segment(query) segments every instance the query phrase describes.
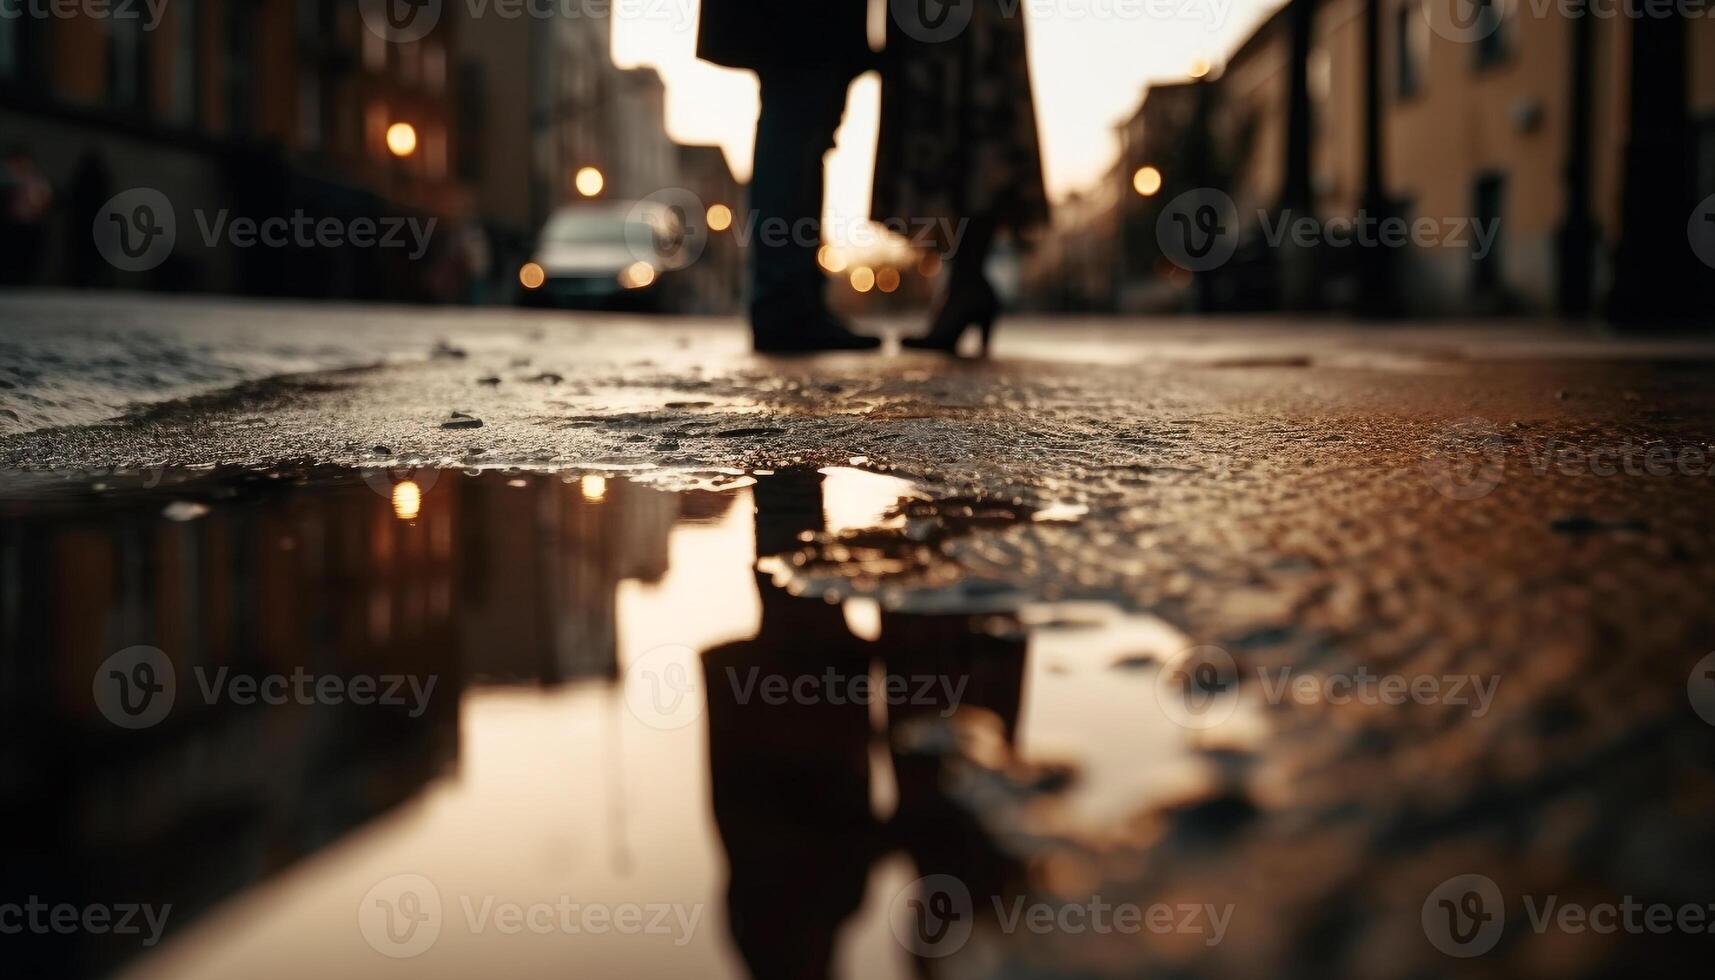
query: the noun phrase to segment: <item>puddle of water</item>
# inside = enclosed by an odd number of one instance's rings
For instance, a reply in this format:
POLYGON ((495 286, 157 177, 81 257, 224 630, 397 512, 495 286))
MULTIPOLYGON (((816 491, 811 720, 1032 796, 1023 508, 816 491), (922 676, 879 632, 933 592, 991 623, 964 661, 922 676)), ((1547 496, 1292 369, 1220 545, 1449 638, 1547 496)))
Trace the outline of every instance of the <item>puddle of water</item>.
MULTIPOLYGON (((618 475, 438 471, 249 475, 174 473, 81 480, 19 475, 0 488, 0 639, 10 654, 0 697, 17 734, 0 753, 8 799, 26 816, 5 857, 27 893, 50 902, 171 905, 160 943, 108 933, 44 935, 21 959, 25 974, 158 977, 467 976, 502 966, 507 976, 664 975, 912 975, 921 965, 900 941, 914 877, 953 873, 980 895, 1027 879, 1028 858, 982 838, 952 771, 1011 787, 1031 802, 1010 817, 1035 833, 1079 833, 1194 789, 1203 777, 1195 739, 1159 709, 1153 670, 1116 669, 1126 658, 1168 658, 1185 639, 1160 621, 1092 604, 913 613, 870 596, 792 595, 757 563, 822 540, 893 537, 911 546, 926 497, 909 481, 848 467, 683 480, 673 492, 618 475), (1038 777, 1048 764, 1069 764, 1079 775, 1064 789, 1038 777)), ((973 522, 1003 519, 988 509, 958 506, 973 522)))

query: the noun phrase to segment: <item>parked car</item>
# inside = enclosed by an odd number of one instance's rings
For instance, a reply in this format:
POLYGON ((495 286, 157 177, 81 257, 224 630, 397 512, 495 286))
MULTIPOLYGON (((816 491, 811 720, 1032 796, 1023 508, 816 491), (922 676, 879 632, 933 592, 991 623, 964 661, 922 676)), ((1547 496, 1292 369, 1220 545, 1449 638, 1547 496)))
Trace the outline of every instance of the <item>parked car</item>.
POLYGON ((519 271, 520 302, 526 306, 670 313, 681 306, 683 286, 678 273, 685 235, 684 219, 668 207, 650 202, 612 201, 587 203, 558 209, 545 224, 532 257, 519 271))

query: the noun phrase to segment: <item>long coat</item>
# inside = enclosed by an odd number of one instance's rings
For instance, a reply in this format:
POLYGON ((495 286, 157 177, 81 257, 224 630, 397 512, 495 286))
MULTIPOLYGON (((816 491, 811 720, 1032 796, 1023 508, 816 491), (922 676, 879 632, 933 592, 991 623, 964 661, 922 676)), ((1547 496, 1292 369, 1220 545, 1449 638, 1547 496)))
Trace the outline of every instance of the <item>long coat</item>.
POLYGON ((857 72, 871 61, 866 32, 867 0, 702 0, 697 57, 718 65, 761 71, 771 68, 831 64, 857 72))

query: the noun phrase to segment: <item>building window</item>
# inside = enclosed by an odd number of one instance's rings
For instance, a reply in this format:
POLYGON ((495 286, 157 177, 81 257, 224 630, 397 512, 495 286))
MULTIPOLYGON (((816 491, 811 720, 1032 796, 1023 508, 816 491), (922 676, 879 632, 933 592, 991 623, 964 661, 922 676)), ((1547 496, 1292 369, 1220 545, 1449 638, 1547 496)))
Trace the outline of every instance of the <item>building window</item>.
POLYGON ((1473 265, 1472 286, 1474 292, 1481 294, 1492 293, 1502 286, 1505 199, 1506 183, 1504 175, 1496 173, 1486 173, 1478 176, 1473 186, 1473 215, 1477 229, 1482 229, 1483 235, 1471 234, 1471 244, 1473 265), (1485 239, 1488 243, 1487 250, 1483 251, 1485 239))
POLYGON ((323 139, 322 89, 319 74, 313 66, 307 66, 301 69, 299 80, 298 105, 299 139, 305 149, 318 149, 323 139))
POLYGON ((440 94, 446 90, 446 53, 444 47, 439 43, 431 40, 423 42, 422 63, 421 67, 423 84, 431 93, 440 94))
POLYGON ((365 110, 364 121, 365 144, 370 154, 380 159, 386 159, 388 155, 386 144, 386 132, 389 125, 389 112, 385 103, 377 100, 368 103, 365 110))
POLYGON ((432 179, 444 179, 448 173, 448 142, 445 130, 436 124, 427 128, 423 157, 426 176, 432 179))
POLYGON ((365 69, 373 73, 380 73, 385 71, 387 64, 387 51, 388 43, 386 39, 372 31, 366 29, 361 32, 362 44, 362 58, 365 69))
POLYGON ((10 80, 16 77, 20 72, 18 19, 8 16, 0 18, 0 78, 10 80))
POLYGON ((171 91, 168 101, 168 114, 173 123, 185 126, 195 125, 199 117, 201 14, 199 0, 176 0, 171 9, 171 91))
POLYGON ((1517 19, 1513 16, 1516 0, 1454 0, 1456 6, 1468 3, 1472 11, 1474 29, 1477 35, 1475 47, 1475 63, 1479 70, 1503 63, 1509 58, 1514 47, 1514 32, 1517 19))
POLYGON ((1424 68, 1427 62, 1429 39, 1429 28, 1424 7, 1426 0, 1407 0, 1396 11, 1396 89, 1399 99, 1404 100, 1415 97, 1421 89, 1424 68))
POLYGON ((226 4, 224 12, 227 19, 225 126, 229 134, 242 137, 253 134, 258 110, 256 72, 257 8, 248 4, 226 4))
POLYGON ((135 16, 109 16, 106 21, 108 36, 108 102, 114 108, 131 111, 148 108, 148 69, 145 42, 147 35, 144 24, 135 16))
POLYGON ((297 104, 298 138, 301 146, 307 149, 318 149, 324 142, 326 130, 322 74, 318 52, 324 32, 324 7, 314 0, 301 0, 298 10, 297 34, 299 55, 297 104))

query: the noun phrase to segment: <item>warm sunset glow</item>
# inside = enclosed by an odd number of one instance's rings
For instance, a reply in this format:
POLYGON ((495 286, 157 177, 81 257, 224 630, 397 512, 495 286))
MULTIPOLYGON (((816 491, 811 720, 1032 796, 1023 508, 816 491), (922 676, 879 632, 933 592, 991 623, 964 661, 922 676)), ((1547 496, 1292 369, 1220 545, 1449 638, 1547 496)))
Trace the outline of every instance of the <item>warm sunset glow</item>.
POLYGON ((853 289, 860 293, 866 293, 876 286, 876 275, 868 266, 860 266, 853 270, 850 276, 850 281, 853 289))
POLYGON ((711 231, 718 232, 727 230, 732 225, 733 213, 729 207, 719 202, 708 207, 706 214, 707 225, 711 231))
POLYGON ((398 122, 391 125, 386 132, 385 137, 387 148, 394 156, 402 158, 411 156, 416 150, 418 143, 418 137, 414 126, 405 122, 398 122))
POLYGON ((583 167, 575 175, 575 186, 580 195, 587 197, 594 197, 600 194, 605 186, 605 178, 601 171, 593 167, 583 167))
POLYGON ((898 269, 887 267, 876 272, 876 286, 883 293, 893 293, 898 289, 901 283, 901 277, 898 269))
POLYGON ((545 283, 546 273, 542 266, 534 262, 528 262, 521 267, 519 274, 519 281, 527 289, 537 289, 545 283))
POLYGON ((1160 171, 1152 166, 1145 166, 1140 168, 1134 173, 1133 186, 1137 194, 1144 197, 1154 196, 1161 188, 1163 180, 1160 171))
POLYGON ((392 490, 391 501, 394 512, 397 518, 404 521, 416 520, 421 510, 421 490, 415 482, 407 480, 395 484, 392 490))

